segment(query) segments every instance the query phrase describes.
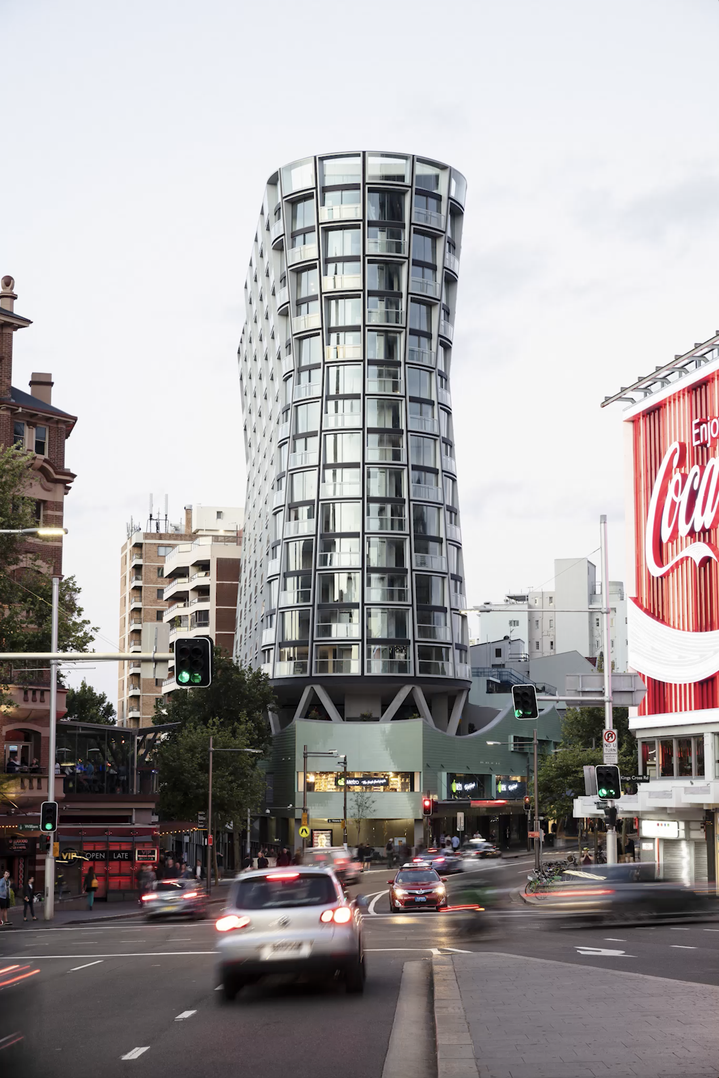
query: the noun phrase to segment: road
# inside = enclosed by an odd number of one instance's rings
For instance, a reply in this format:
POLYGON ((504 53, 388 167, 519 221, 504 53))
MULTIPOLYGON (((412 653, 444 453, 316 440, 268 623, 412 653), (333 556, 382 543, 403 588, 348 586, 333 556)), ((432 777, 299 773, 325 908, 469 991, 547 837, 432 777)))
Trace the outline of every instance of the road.
MULTIPOLYGON (((139 1077, 165 1075, 213 1076, 222 1071, 273 1078, 336 1077, 340 1059, 343 1078, 381 1078, 405 962, 426 959, 447 949, 492 951, 650 974, 664 978, 719 985, 719 924, 588 930, 547 930, 539 914, 527 908, 516 895, 532 863, 523 859, 483 863, 475 877, 504 891, 504 900, 487 935, 469 940, 455 935, 450 915, 389 913, 386 894, 387 868, 367 873, 356 890, 372 897, 372 912, 365 917, 368 980, 364 996, 347 996, 341 986, 268 984, 245 990, 234 1004, 221 1004, 214 968, 214 922, 146 924, 138 920, 61 927, 28 926, 1 930, 0 951, 4 964, 28 964, 41 970, 33 984, 32 1009, 42 1020, 36 1043, 40 1071, 56 1078, 74 1078, 87 1067, 109 1078, 130 1073, 139 1077)), ((449 878, 450 895, 468 878, 463 876, 449 878)))

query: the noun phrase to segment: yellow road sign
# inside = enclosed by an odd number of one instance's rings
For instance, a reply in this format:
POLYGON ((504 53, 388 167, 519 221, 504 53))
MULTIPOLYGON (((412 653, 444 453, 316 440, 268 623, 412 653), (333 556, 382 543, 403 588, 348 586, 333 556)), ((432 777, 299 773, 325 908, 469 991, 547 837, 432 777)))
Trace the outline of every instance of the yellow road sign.
POLYGON ((307 812, 303 812, 301 822, 302 826, 306 827, 308 824, 308 816, 307 812))
POLYGON ((60 850, 60 846, 59 842, 54 842, 53 845, 53 857, 58 858, 60 850))
POLYGON ((310 836, 310 828, 306 824, 302 824, 299 829, 299 834, 301 838, 305 839, 310 836))

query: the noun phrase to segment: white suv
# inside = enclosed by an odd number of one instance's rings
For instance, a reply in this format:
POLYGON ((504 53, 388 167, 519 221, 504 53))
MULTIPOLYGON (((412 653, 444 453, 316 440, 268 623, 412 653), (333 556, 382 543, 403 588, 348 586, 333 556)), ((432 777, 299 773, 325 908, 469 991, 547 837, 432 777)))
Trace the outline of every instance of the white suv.
POLYGON ((352 900, 345 896, 341 884, 332 870, 308 866, 292 867, 245 872, 231 884, 229 903, 216 922, 219 968, 224 1000, 232 1000, 243 986, 264 976, 281 973, 332 976, 338 971, 344 977, 348 993, 361 993, 364 987, 365 973, 361 909, 367 904, 364 898, 352 900))

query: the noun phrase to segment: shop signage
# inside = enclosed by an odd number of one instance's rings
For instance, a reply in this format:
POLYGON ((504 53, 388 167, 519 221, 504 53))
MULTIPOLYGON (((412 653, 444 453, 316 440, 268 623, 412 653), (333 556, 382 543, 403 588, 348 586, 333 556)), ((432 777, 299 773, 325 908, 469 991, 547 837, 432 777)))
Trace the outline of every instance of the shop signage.
POLYGON ((678 839, 680 836, 680 822, 667 820, 663 821, 642 819, 640 821, 641 837, 646 838, 655 838, 678 839))
POLYGON ((14 838, 9 840, 8 845, 10 852, 21 853, 28 852, 30 847, 30 838, 14 838))
POLYGON ((669 387, 666 393, 652 394, 629 410, 626 418, 632 429, 634 495, 631 513, 634 522, 635 594, 627 603, 629 663, 647 683, 647 694, 638 712, 642 715, 670 715, 713 707, 719 688, 719 365, 713 356, 706 367, 669 387))
POLYGON ((107 862, 108 859, 106 850, 84 850, 82 853, 82 859, 95 862, 107 862))
POLYGON ((527 790, 527 786, 526 782, 512 779, 508 777, 498 777, 496 784, 496 791, 498 795, 509 800, 523 798, 526 794, 527 790))
POLYGON ((112 862, 127 862, 132 861, 132 849, 124 850, 119 850, 115 849, 109 851, 109 860, 112 862))
POLYGON ((370 776, 348 777, 346 783, 348 787, 384 787, 389 785, 389 777, 386 775, 382 776, 370 776))
POLYGON ((135 862, 157 862, 159 859, 159 849, 155 847, 149 848, 135 848, 135 862))
POLYGON ((484 797, 485 790, 484 785, 484 776, 479 775, 448 773, 447 778, 448 799, 464 800, 484 797))

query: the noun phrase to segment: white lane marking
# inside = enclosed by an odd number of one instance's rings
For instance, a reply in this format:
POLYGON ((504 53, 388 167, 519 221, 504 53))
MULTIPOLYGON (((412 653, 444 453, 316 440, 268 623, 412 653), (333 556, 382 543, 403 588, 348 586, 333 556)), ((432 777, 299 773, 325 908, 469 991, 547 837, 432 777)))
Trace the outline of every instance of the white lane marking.
POLYGON ((97 964, 101 964, 103 960, 99 959, 77 967, 72 968, 69 972, 72 972, 88 968, 97 964))
POLYGON ((213 990, 217 991, 221 991, 223 989, 223 985, 219 985, 213 990))
POLYGON ((626 942, 626 939, 620 938, 608 937, 604 937, 605 941, 622 942, 626 942))
POLYGON ((711 932, 719 932, 719 929, 704 929, 704 931, 711 932))
POLYGON ((625 951, 616 949, 608 949, 583 946, 574 948, 578 953, 585 956, 606 957, 635 957, 637 956, 627 955, 625 951))
POLYGON ((697 947, 696 946, 684 945, 670 945, 672 949, 697 949, 697 947))
POLYGON ((182 1011, 179 1015, 175 1017, 174 1021, 178 1022, 186 1019, 198 1012, 195 1010, 189 1010, 187 1011, 182 1011))
POLYGON ((380 898, 384 895, 389 894, 388 890, 380 892, 373 898, 368 907, 368 913, 373 916, 379 916, 375 912, 375 905, 380 898))
POLYGON ((689 929, 685 927, 670 927, 670 930, 675 931, 689 931, 689 929))
MULTIPOLYGON (((191 937, 181 937, 179 938, 171 938, 166 941, 168 942, 184 942, 191 941, 191 937)), ((120 942, 125 942, 124 940, 120 942)), ((131 942, 133 941, 128 941, 131 942)))
POLYGON ((33 959, 37 960, 54 959, 66 959, 99 958, 103 959, 110 958, 168 956, 181 956, 212 955, 217 954, 215 950, 201 951, 159 952, 155 951, 141 952, 128 952, 81 955, 50 955, 40 956, 36 954, 30 955, 3 955, 3 959, 33 959))
POLYGON ((120 1058, 122 1060, 136 1060, 142 1052, 147 1052, 150 1047, 148 1044, 145 1048, 134 1048, 132 1052, 128 1052, 127 1055, 121 1055, 120 1058))

